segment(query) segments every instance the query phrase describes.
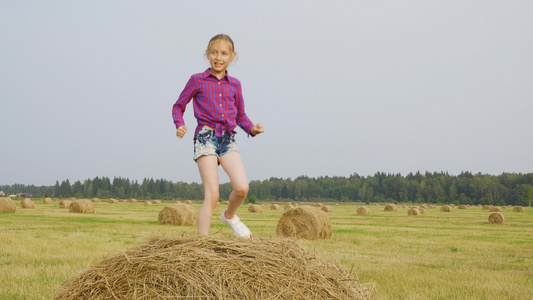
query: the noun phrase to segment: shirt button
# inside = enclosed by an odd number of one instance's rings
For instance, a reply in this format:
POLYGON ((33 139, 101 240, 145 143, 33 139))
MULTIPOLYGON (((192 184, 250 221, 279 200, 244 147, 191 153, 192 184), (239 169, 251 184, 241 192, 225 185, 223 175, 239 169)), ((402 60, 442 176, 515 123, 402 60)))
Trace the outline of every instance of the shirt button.
POLYGON ((221 107, 222 107, 222 104, 218 105, 221 107))
POLYGON ((219 94, 220 98, 222 95, 223 94, 219 94))
POLYGON ((224 114, 222 114, 222 117, 224 117, 224 114))
POLYGON ((220 84, 220 82, 217 83, 220 84))

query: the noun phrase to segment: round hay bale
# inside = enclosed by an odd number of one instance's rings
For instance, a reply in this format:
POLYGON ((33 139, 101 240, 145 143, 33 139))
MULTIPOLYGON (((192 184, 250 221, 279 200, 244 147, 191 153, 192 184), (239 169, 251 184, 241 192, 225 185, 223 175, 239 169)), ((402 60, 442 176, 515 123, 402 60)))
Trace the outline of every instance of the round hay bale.
POLYGON ((468 206, 466 205, 461 205, 457 208, 463 210, 469 209, 468 208, 468 206))
POLYGON ((327 214, 324 212, 315 208, 307 206, 303 206, 288 210, 283 214, 278 222, 276 230, 278 235, 283 236, 308 239, 329 238, 332 234, 332 228, 330 220, 327 214))
POLYGON ((495 212, 491 214, 488 219, 489 221, 489 223, 496 224, 503 224, 505 220, 504 215, 500 212, 495 212))
POLYGON ((90 266, 81 273, 62 283, 54 298, 55 300, 78 299, 272 299, 371 299, 375 298, 368 287, 361 285, 353 275, 345 271, 339 264, 327 261, 313 253, 306 250, 291 239, 250 239, 203 237, 156 237, 138 246, 110 256, 90 266))
POLYGON ((420 210, 418 209, 420 208, 413 207, 408 210, 408 216, 418 216, 422 214, 420 210))
POLYGON ((139 202, 135 199, 131 199, 127 200, 127 203, 135 203, 139 202))
POLYGON ((421 214, 426 214, 426 209, 422 207, 420 207, 418 208, 421 214))
POLYGON ((262 213, 263 211, 262 207, 259 205, 253 205, 253 204, 248 207, 248 211, 254 213, 262 213))
POLYGON ((152 206, 152 202, 150 201, 145 201, 144 204, 144 206, 152 206))
POLYGON ((59 208, 69 208, 71 206, 72 202, 71 200, 67 200, 63 199, 59 201, 59 208))
POLYGON ((484 205, 482 208, 482 210, 490 210, 490 207, 492 207, 488 205, 484 205))
POLYGON ((44 198, 43 200, 43 204, 48 204, 52 203, 52 199, 50 198, 44 198))
POLYGON ((77 200, 71 203, 70 207, 69 208, 69 212, 76 213, 94 213, 94 205, 92 201, 90 200, 82 199, 84 200, 77 200))
POLYGON ((119 203, 119 200, 110 198, 110 199, 107 200, 108 203, 114 204, 119 203))
POLYGON ((501 209, 500 208, 496 206, 492 206, 490 209, 491 212, 501 212, 501 209))
POLYGON ((160 204, 163 202, 160 200, 153 200, 152 203, 155 204, 160 204))
POLYGON ((428 205, 427 204, 423 204, 419 207, 422 208, 427 209, 428 207, 428 205))
POLYGON ((369 215, 370 212, 369 209, 364 206, 361 206, 356 209, 356 214, 359 215, 363 216, 368 215, 369 215))
POLYGON ((294 208, 294 206, 290 204, 285 204, 284 209, 284 211, 287 211, 293 208, 294 208))
POLYGON ((332 212, 332 210, 331 206, 327 205, 325 205, 321 207, 321 210, 325 212, 332 212))
POLYGON ((29 209, 33 209, 35 208, 35 204, 34 203, 31 199, 27 198, 23 200, 22 200, 19 207, 29 209))
POLYGON ((165 207, 159 212, 158 221, 160 224, 179 225, 193 225, 197 223, 197 214, 193 206, 187 204, 181 203, 176 203, 165 207))
POLYGON ((384 209, 384 211, 397 211, 398 209, 396 205, 394 204, 387 204, 384 209))
POLYGON ((11 198, 7 197, 0 197, 0 212, 16 212, 16 205, 14 201, 11 198))
POLYGON ((281 207, 277 204, 271 204, 270 207, 271 210, 279 210, 280 208, 281 207))
POLYGON ((321 207, 325 205, 322 203, 315 203, 311 206, 317 207, 321 207))
POLYGON ((520 206, 517 206, 513 208, 513 212, 524 212, 524 208, 520 206))
POLYGON ((190 200, 185 200, 184 203, 190 205, 192 205, 194 203, 190 200))
POLYGON ((453 210, 453 208, 452 207, 447 205, 442 205, 440 211, 443 212, 452 212, 453 210))
POLYGON ((229 205, 229 201, 224 201, 220 202, 221 204, 222 205, 229 205))
MULTIPOLYGON (((96 203, 97 202, 101 202, 101 199, 97 198, 93 198, 92 200, 91 198, 91 201, 96 203)), ((71 199, 74 201, 75 201, 75 199, 71 199)))

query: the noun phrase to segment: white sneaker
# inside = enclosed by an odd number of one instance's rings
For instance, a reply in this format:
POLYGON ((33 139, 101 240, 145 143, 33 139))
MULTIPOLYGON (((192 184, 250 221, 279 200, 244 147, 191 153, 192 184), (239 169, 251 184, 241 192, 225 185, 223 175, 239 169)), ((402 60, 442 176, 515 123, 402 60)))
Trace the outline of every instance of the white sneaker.
POLYGON ((220 220, 221 219, 223 223, 227 224, 232 230, 236 237, 245 237, 247 238, 251 236, 251 232, 247 226, 243 223, 237 215, 230 219, 226 219, 225 214, 226 210, 224 210, 220 216, 220 220))

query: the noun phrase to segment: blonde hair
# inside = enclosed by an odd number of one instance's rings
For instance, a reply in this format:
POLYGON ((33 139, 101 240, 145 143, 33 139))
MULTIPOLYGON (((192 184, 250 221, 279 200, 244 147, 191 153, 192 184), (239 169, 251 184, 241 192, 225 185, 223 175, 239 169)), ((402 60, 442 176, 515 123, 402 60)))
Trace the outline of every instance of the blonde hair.
POLYGON ((210 51, 209 50, 213 42, 220 40, 226 41, 230 43, 231 45, 231 51, 235 53, 234 44, 232 40, 228 35, 224 34, 218 34, 211 38, 208 44, 206 51, 210 51))

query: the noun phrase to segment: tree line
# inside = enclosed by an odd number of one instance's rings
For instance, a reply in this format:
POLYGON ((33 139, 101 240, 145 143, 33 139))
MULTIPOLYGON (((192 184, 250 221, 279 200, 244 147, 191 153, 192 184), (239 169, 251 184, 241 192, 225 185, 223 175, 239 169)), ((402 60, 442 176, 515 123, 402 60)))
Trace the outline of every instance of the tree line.
MULTIPOLYGON (((326 177, 311 178, 307 176, 301 176, 294 179, 272 178, 260 181, 256 180, 250 182, 249 198, 262 201, 345 202, 381 203, 385 202, 402 203, 442 203, 496 205, 531 205, 533 201, 533 173, 502 173, 501 175, 475 174, 466 171, 454 177, 445 172, 410 173, 406 176, 378 172, 372 176, 361 176, 355 173, 347 177, 326 177)), ((162 179, 145 178, 140 182, 120 177, 97 177, 72 183, 68 180, 56 181, 55 186, 39 186, 19 184, 0 186, 0 190, 7 194, 27 193, 35 196, 64 198, 69 197, 85 198, 156 199, 182 199, 199 200, 203 199, 203 185, 196 183, 174 182, 162 179)), ((230 183, 220 184, 220 199, 228 199, 232 188, 230 183)))

